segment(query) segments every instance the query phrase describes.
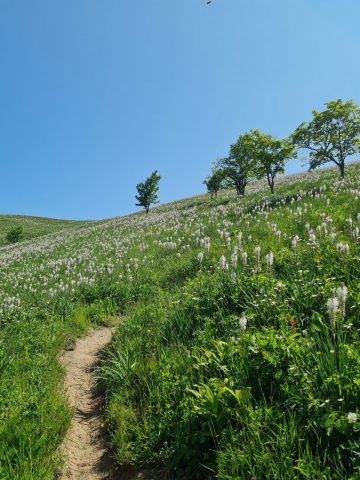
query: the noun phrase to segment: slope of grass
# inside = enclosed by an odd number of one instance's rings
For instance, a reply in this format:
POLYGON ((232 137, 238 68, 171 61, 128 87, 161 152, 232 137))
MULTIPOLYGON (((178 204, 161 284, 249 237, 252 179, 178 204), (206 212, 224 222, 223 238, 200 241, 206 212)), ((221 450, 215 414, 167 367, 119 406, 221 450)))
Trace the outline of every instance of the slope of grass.
POLYGON ((330 170, 283 178, 272 197, 262 183, 253 184, 245 198, 236 198, 232 192, 223 192, 216 198, 201 196, 158 207, 146 215, 142 213, 67 230, 0 250, 0 479, 51 479, 61 462, 58 449, 69 421, 69 414, 61 390, 62 372, 56 359, 61 348, 90 325, 108 321, 112 316, 122 314, 123 323, 104 357, 98 378, 107 396, 107 421, 116 460, 123 465, 162 464, 176 478, 265 479, 358 479, 359 470, 359 437, 360 371, 359 338, 360 320, 359 165, 349 167, 346 182, 338 182, 337 172, 330 170), (343 283, 348 292, 331 312, 326 308, 343 283), (274 260, 269 263, 270 250, 274 260))
MULTIPOLYGON (((100 377, 109 393, 109 427, 119 463, 163 463, 178 478, 265 479, 320 479, 359 478, 359 450, 360 360, 359 349, 360 307, 359 286, 360 274, 358 169, 354 169, 347 183, 337 183, 332 171, 315 180, 282 185, 275 197, 269 197, 266 192, 255 192, 247 198, 228 203, 223 197, 214 200, 215 206, 205 200, 189 215, 152 232, 157 235, 151 251, 155 268, 151 283, 128 310, 126 318, 104 361, 100 377), (328 311, 327 304, 343 283, 349 295, 333 314, 328 311), (268 254, 271 250, 275 262, 270 266, 268 254), (205 237, 210 238, 210 249, 206 248, 205 237), (257 262, 255 250, 258 246, 260 254, 257 262), (162 250, 154 249, 154 244, 162 245, 162 250)), ((136 274, 139 282, 143 282, 142 274, 136 274)))
POLYGON ((43 217, 39 217, 15 215, 0 215, 0 246, 5 245, 6 243, 6 235, 12 229, 20 226, 23 230, 23 234, 21 240, 29 240, 40 236, 70 228, 86 225, 89 222, 83 221, 72 221, 55 219, 43 217))

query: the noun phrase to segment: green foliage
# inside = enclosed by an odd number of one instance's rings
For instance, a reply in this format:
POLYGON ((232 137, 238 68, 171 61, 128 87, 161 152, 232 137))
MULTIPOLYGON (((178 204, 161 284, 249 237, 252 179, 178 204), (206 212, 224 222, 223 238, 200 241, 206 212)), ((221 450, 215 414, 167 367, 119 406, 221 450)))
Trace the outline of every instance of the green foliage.
POLYGON ((29 240, 34 238, 64 230, 90 225, 90 222, 84 221, 75 221, 61 220, 48 218, 27 216, 9 215, 0 215, 0 245, 4 245, 8 243, 6 239, 7 234, 12 230, 19 227, 23 230, 21 238, 23 240, 29 240))
POLYGON ((112 442, 117 445, 116 456, 116 461, 121 465, 127 465, 132 462, 134 455, 134 441, 139 439, 142 435, 142 429, 134 412, 129 406, 125 406, 120 399, 113 398, 111 405, 108 412, 108 428, 110 428, 113 433, 112 438, 112 442))
POLYGON ((217 196, 218 191, 222 188, 224 180, 224 173, 223 169, 215 168, 210 176, 203 182, 206 186, 209 193, 213 196, 217 196))
POLYGON ((73 349, 77 337, 85 333, 90 326, 103 323, 98 306, 74 304, 68 299, 46 308, 29 312, 22 318, 13 319, 0 329, 0 478, 6 480, 53 480, 54 472, 58 472, 62 460, 59 453, 59 447, 70 423, 71 415, 62 391, 63 372, 58 359, 61 350, 73 349), (98 314, 94 315, 94 309, 98 309, 98 314))
MULTIPOLYGON (((358 269, 353 263, 359 252, 358 244, 347 237, 353 250, 351 262, 337 252, 336 247, 326 234, 314 246, 303 237, 307 222, 314 226, 321 221, 320 211, 332 216, 334 231, 344 227, 345 212, 352 193, 329 190, 315 180, 312 184, 299 184, 289 190, 280 186, 277 196, 262 198, 255 195, 236 202, 244 207, 241 212, 223 204, 210 210, 212 215, 219 208, 218 223, 207 213, 196 219, 196 228, 203 221, 203 235, 211 236, 211 249, 196 269, 190 267, 185 254, 180 257, 163 253, 164 263, 157 257, 156 289, 141 292, 141 301, 132 305, 103 361, 100 378, 109 395, 109 419, 114 448, 119 461, 139 465, 146 463, 162 463, 175 473, 176 478, 220 478, 225 479, 258 478, 321 479, 356 478, 358 470, 359 434, 360 368, 358 324, 359 312, 357 289, 359 281, 358 269), (216 267, 219 258, 229 248, 224 239, 216 238, 215 226, 224 221, 228 226, 231 252, 236 243, 239 227, 243 233, 242 251, 249 252, 248 264, 235 267, 235 276, 216 267), (342 280, 350 289, 345 320, 339 315, 336 331, 332 330, 325 302, 342 280), (258 272, 249 246, 249 235, 260 245, 263 258, 258 272), (270 249, 274 252, 275 262, 270 277, 264 256, 270 249), (249 324, 244 331, 240 330, 238 320, 244 311, 249 324), (271 226, 276 223, 277 229, 287 233, 288 238, 278 240, 271 226), (300 234, 303 240, 294 251, 290 240, 300 234), (300 215, 299 208, 308 210, 300 215)), ((353 215, 357 214, 360 204, 352 198, 353 215)), ((186 230, 179 230, 178 236, 187 235, 186 230)))
POLYGON ((217 192, 221 185, 228 184, 235 186, 238 195, 244 195, 246 187, 250 180, 255 178, 260 179, 264 177, 267 179, 271 192, 274 193, 274 180, 276 175, 284 172, 286 161, 295 156, 294 145, 288 140, 276 140, 270 135, 264 134, 258 130, 253 130, 243 134, 238 138, 237 142, 230 147, 229 157, 217 161, 213 173, 206 182, 209 191, 217 192))
POLYGON ((0 251, 0 479, 52 479, 60 463, 58 448, 71 418, 62 394, 62 372, 57 359, 62 348, 72 348, 76 339, 91 325, 111 324, 119 315, 122 319, 111 344, 103 354, 97 378, 107 400, 107 425, 115 459, 122 465, 161 465, 176 478, 190 479, 341 479, 354 480, 359 476, 360 330, 360 229, 359 165, 350 165, 344 182, 336 182, 337 172, 330 170, 278 178, 276 195, 270 195, 265 182, 248 184, 246 197, 222 188, 215 200, 203 195, 157 208, 147 215, 136 215, 44 237, 15 247, 5 246, 0 251), (343 282, 347 288, 344 304, 336 304, 337 291, 343 282), (261 247, 258 259, 254 248, 261 247), (274 255, 269 266, 269 251, 274 255))
POLYGON ((295 156, 294 146, 287 139, 283 140, 278 140, 273 138, 272 135, 267 135, 257 130, 252 130, 250 133, 253 141, 252 148, 252 158, 256 165, 257 177, 259 179, 266 177, 270 188, 271 193, 274 193, 274 180, 277 174, 281 173, 285 173, 285 165, 287 161, 295 156))
POLYGON ((6 236, 6 241, 9 243, 15 243, 19 242, 22 236, 23 232, 22 226, 17 226, 19 227, 15 227, 8 232, 6 236))
POLYGON ((70 317, 65 321, 61 316, 54 316, 43 312, 23 319, 19 322, 13 322, 2 328, 0 332, 0 452, 0 477, 4 479, 24 480, 53 479, 54 470, 59 465, 58 446, 70 422, 71 414, 58 390, 63 374, 56 357, 68 338, 78 334, 83 330, 73 324, 70 317))
MULTIPOLYGON (((336 465, 335 459, 328 457, 326 453, 318 456, 314 455, 316 447, 303 437, 295 418, 291 414, 287 417, 277 409, 268 407, 263 407, 252 412, 250 423, 241 430, 229 429, 219 449, 218 464, 218 478, 224 480, 248 478, 303 480, 310 480, 315 479, 319 480, 344 478, 344 472, 338 464, 336 467, 336 475, 326 463, 332 463, 336 465)), ((314 442, 318 441, 315 437, 314 442)))
POLYGON ((144 181, 140 183, 136 186, 138 193, 135 197, 138 202, 136 205, 141 206, 145 209, 146 213, 148 213, 151 204, 158 203, 158 198, 157 193, 159 189, 159 182, 162 176, 158 175, 156 170, 144 181))
POLYGON ((340 98, 339 100, 327 102, 325 110, 320 112, 314 110, 312 113, 313 117, 311 121, 302 123, 295 131, 292 136, 292 140, 297 147, 310 150, 310 170, 328 162, 332 162, 336 164, 340 172, 341 178, 343 178, 345 173, 345 162, 346 158, 360 152, 360 108, 352 101, 343 102, 340 98))
POLYGON ((246 187, 250 180, 256 177, 256 167, 252 155, 253 140, 250 133, 245 133, 240 135, 236 143, 235 143, 230 146, 229 157, 222 159, 217 162, 217 167, 222 169, 224 176, 236 189, 237 195, 244 195, 246 187))

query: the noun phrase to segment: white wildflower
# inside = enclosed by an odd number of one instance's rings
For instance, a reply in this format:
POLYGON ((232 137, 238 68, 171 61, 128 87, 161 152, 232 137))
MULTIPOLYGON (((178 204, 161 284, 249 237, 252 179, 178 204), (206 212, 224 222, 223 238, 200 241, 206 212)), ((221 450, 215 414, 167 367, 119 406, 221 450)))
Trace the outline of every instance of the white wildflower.
POLYGON ((268 251, 270 252, 266 255, 266 261, 269 268, 273 265, 273 255, 272 251, 268 251))
POLYGON ((274 259, 272 251, 268 251, 270 252, 266 255, 266 260, 269 271, 270 277, 271 275, 272 267, 274 259))
POLYGON ((247 319, 244 313, 243 313, 241 317, 239 319, 239 326, 241 334, 245 332, 247 325, 248 320, 247 319))
POLYGON ((340 303, 340 304, 344 304, 346 301, 346 299, 348 294, 348 290, 344 283, 342 283, 340 287, 336 290, 336 295, 340 303))
POLYGON ((228 264, 224 255, 221 255, 220 260, 220 269, 225 271, 228 270, 228 264))
POLYGON ((339 308, 339 302, 338 298, 334 296, 334 297, 329 298, 326 305, 329 313, 330 319, 330 324, 333 331, 334 332, 335 332, 336 320, 336 316, 338 312, 339 308))
POLYGON ((242 259, 244 267, 245 266, 247 265, 247 260, 248 256, 247 252, 243 252, 242 255, 242 259))
POLYGON ((298 244, 299 240, 299 236, 297 235, 295 235, 292 240, 292 247, 296 252, 298 244))
POLYGON ((235 250, 231 257, 232 267, 233 270, 235 270, 237 266, 237 262, 238 256, 237 258, 237 253, 235 250))
POLYGON ((348 420, 356 422, 357 420, 358 414, 355 412, 349 412, 347 416, 348 420))
POLYGON ((256 246, 254 250, 256 261, 256 269, 259 270, 260 270, 260 254, 261 250, 260 246, 256 246))

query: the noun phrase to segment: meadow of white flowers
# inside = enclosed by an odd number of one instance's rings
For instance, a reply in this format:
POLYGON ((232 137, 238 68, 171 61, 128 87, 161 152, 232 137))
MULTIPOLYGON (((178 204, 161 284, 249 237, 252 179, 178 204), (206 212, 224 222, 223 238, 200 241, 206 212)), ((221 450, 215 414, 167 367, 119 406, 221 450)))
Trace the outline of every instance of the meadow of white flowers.
POLYGON ((118 335, 104 364, 101 377, 109 397, 109 423, 114 447, 119 463, 162 462, 177 471, 186 471, 187 478, 355 478, 360 447, 355 438, 360 429, 359 417, 360 359, 359 360, 360 268, 360 168, 356 163, 348 167, 345 179, 340 181, 334 168, 278 178, 276 193, 271 197, 264 181, 249 185, 247 196, 238 198, 231 190, 210 199, 206 194, 154 208, 147 215, 142 212, 44 236, 31 241, 0 248, 0 323, 5 327, 42 309, 49 311, 60 300, 66 299, 73 305, 120 291, 131 292, 123 297, 126 304, 113 303, 112 315, 121 312, 125 315, 118 335), (189 477, 189 470, 198 466, 197 474, 189 477), (273 420, 276 424, 270 432, 266 428, 273 420))
POLYGON ((360 211, 358 216, 346 219, 347 230, 337 232, 330 215, 324 212, 317 212, 312 200, 323 197, 331 208, 331 200, 328 195, 330 189, 332 197, 348 191, 356 202, 360 196, 359 178, 354 168, 354 173, 343 182, 337 181, 337 172, 333 170, 300 174, 279 178, 279 186, 285 187, 300 181, 304 182, 304 190, 298 190, 293 197, 273 202, 269 196, 264 181, 249 185, 248 194, 260 193, 259 198, 253 201, 251 213, 247 212, 249 205, 243 203, 230 191, 222 192, 213 207, 208 200, 205 210, 201 196, 156 208, 148 215, 139 214, 122 217, 79 229, 71 229, 14 245, 0 248, 0 315, 6 316, 24 308, 29 309, 34 302, 46 302, 51 298, 61 295, 75 295, 78 287, 85 285, 94 285, 99 276, 116 274, 125 282, 130 281, 140 265, 145 266, 154 263, 154 254, 146 255, 147 250, 153 252, 153 246, 172 251, 179 257, 189 250, 197 252, 199 264, 204 255, 210 255, 211 243, 218 247, 224 246, 219 262, 219 268, 236 272, 238 267, 237 257, 242 257, 242 267, 260 270, 260 264, 266 261, 268 265, 273 263, 273 252, 261 252, 257 239, 250 234, 252 227, 264 222, 275 239, 278 247, 291 247, 295 256, 299 243, 315 249, 324 239, 330 239, 339 253, 348 256, 350 245, 359 240, 360 211), (276 217, 283 218, 293 218, 295 223, 306 221, 302 236, 279 230, 276 224, 276 217), (306 182, 321 178, 321 184, 315 189, 305 189, 306 182), (208 229, 217 233, 212 238, 204 233, 208 229), (276 209, 286 203, 287 207, 276 215, 276 209), (314 217, 312 225, 305 220, 314 217), (238 231, 233 235, 234 227, 238 231))

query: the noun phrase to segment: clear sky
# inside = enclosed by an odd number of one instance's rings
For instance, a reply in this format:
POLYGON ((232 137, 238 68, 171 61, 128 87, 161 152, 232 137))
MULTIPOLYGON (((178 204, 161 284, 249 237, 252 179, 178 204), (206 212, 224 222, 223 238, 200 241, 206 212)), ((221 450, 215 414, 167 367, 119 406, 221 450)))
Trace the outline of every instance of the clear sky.
MULTIPOLYGON (((48 216, 72 219, 95 219, 124 214, 136 210, 134 197, 136 184, 156 169, 161 173, 160 200, 165 202, 199 193, 205 189, 202 183, 215 159, 226 155, 230 144, 245 130, 257 128, 280 137, 288 135, 301 121, 309 119, 312 108, 321 109, 324 102, 339 98, 352 99, 360 104, 360 1, 356 0, 215 0, 208 6, 204 0, 0 0, 0 159, 1 171, 0 212, 48 216)), ((288 172, 300 171, 300 161, 289 163, 288 172)))

